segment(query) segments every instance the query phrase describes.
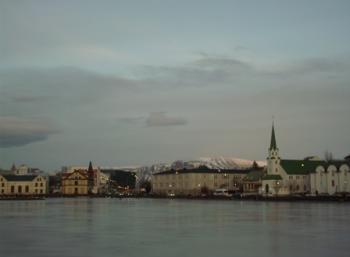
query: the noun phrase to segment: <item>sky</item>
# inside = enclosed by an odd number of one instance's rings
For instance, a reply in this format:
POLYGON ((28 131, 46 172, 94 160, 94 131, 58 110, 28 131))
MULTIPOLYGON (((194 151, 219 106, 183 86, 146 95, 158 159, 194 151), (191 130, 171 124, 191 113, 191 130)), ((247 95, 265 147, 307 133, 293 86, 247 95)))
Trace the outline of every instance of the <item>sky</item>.
POLYGON ((301 158, 312 155, 324 156, 325 151, 330 151, 336 159, 350 154, 350 14, 350 1, 297 0, 255 1, 156 0, 94 1, 81 0, 71 1, 0 0, 0 168, 8 168, 14 163, 18 165, 23 163, 46 170, 53 170, 65 165, 86 165, 90 160, 98 166, 148 165, 152 163, 220 156, 259 160, 266 159, 273 116, 275 123, 277 142, 282 158, 301 158))

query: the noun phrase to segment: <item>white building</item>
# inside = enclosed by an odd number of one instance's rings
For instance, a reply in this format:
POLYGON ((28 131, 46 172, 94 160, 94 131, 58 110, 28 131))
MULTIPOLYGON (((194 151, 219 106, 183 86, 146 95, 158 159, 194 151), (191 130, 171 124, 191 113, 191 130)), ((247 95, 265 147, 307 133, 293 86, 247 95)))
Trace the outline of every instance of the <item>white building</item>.
POLYGON ((210 169, 205 166, 201 166, 195 169, 169 170, 153 174, 152 181, 151 179, 153 193, 157 195, 196 196, 203 194, 209 194, 209 195, 217 189, 225 189, 231 191, 238 191, 242 190, 243 184, 243 180, 247 174, 251 171, 251 169, 239 170, 222 170, 210 169))
POLYGON ((293 160, 281 159, 279 155, 279 150, 276 141, 274 126, 272 126, 271 140, 267 160, 267 173, 262 180, 262 186, 260 193, 265 196, 283 196, 297 194, 303 194, 310 193, 314 195, 323 194, 332 195, 336 193, 346 192, 350 192, 350 186, 348 186, 349 170, 349 160, 331 161, 327 161, 307 158, 302 160, 293 160))
POLYGON ((42 195, 47 193, 47 182, 45 177, 40 175, 0 175, 0 196, 3 195, 42 195))
POLYGON ((350 184, 349 186, 350 179, 349 166, 349 162, 343 161, 333 161, 317 166, 315 170, 310 174, 311 194, 315 195, 326 194, 331 195, 339 193, 350 193, 350 184))

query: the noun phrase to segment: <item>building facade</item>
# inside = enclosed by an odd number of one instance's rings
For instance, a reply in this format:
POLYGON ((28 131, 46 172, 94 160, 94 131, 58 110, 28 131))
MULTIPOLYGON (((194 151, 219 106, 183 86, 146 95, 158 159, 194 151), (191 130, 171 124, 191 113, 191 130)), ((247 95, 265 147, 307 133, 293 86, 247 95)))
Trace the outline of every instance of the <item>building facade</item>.
POLYGON ((43 195, 47 193, 47 181, 45 177, 40 175, 0 175, 0 195, 43 195))
POLYGON ((88 185, 88 176, 86 170, 76 170, 70 173, 65 173, 62 175, 61 182, 61 190, 62 194, 67 195, 87 195, 89 190, 88 185))
POLYGON ((195 196, 198 196, 204 194, 210 194, 217 189, 226 189, 230 191, 242 191, 243 183, 243 179, 250 170, 218 170, 210 169, 205 166, 201 166, 201 167, 194 169, 171 170, 153 174, 151 182, 152 184, 152 192, 157 195, 195 196))

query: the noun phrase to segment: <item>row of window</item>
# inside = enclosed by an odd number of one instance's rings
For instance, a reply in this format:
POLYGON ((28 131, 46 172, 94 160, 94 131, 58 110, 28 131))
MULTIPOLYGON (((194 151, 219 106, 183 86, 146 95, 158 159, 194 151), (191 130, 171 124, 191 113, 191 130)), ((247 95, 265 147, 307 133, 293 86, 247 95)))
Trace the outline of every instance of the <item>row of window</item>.
MULTIPOLYGON (((24 192, 25 193, 29 193, 29 186, 24 186, 24 189, 22 186, 18 186, 17 189, 17 193, 19 193, 19 194, 24 192)), ((44 190, 43 189, 37 190, 39 189, 35 189, 35 193, 42 193, 40 194, 44 193, 44 190)), ((10 191, 11 193, 15 193, 15 186, 11 186, 10 191)), ((4 189, 2 189, 2 193, 4 193, 4 189)))
MULTIPOLYGON (((35 187, 39 187, 37 186, 43 187, 43 183, 40 183, 40 186, 39 183, 35 183, 35 187)), ((0 183, 1 187, 5 187, 5 183, 1 183, 1 185, 0 183)), ((28 187, 27 185, 26 187, 28 187)))
MULTIPOLYGON (((295 178, 296 179, 300 179, 301 178, 306 179, 306 176, 305 175, 303 176, 296 175, 295 178)), ((294 176, 289 176, 290 181, 291 180, 294 179, 294 176)))

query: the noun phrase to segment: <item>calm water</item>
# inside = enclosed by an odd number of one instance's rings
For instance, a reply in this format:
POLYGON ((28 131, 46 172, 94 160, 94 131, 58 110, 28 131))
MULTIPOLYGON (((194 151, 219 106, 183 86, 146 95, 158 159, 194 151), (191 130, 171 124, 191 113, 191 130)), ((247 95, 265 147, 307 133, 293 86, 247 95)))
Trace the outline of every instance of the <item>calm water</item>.
POLYGON ((20 257, 31 256, 35 257, 66 256, 83 257, 96 256, 100 257, 119 256, 173 257, 198 256, 210 257, 233 256, 294 256, 350 256, 350 204, 342 203, 287 203, 265 202, 209 201, 146 199, 50 199, 43 201, 0 201, 0 257, 20 257))

